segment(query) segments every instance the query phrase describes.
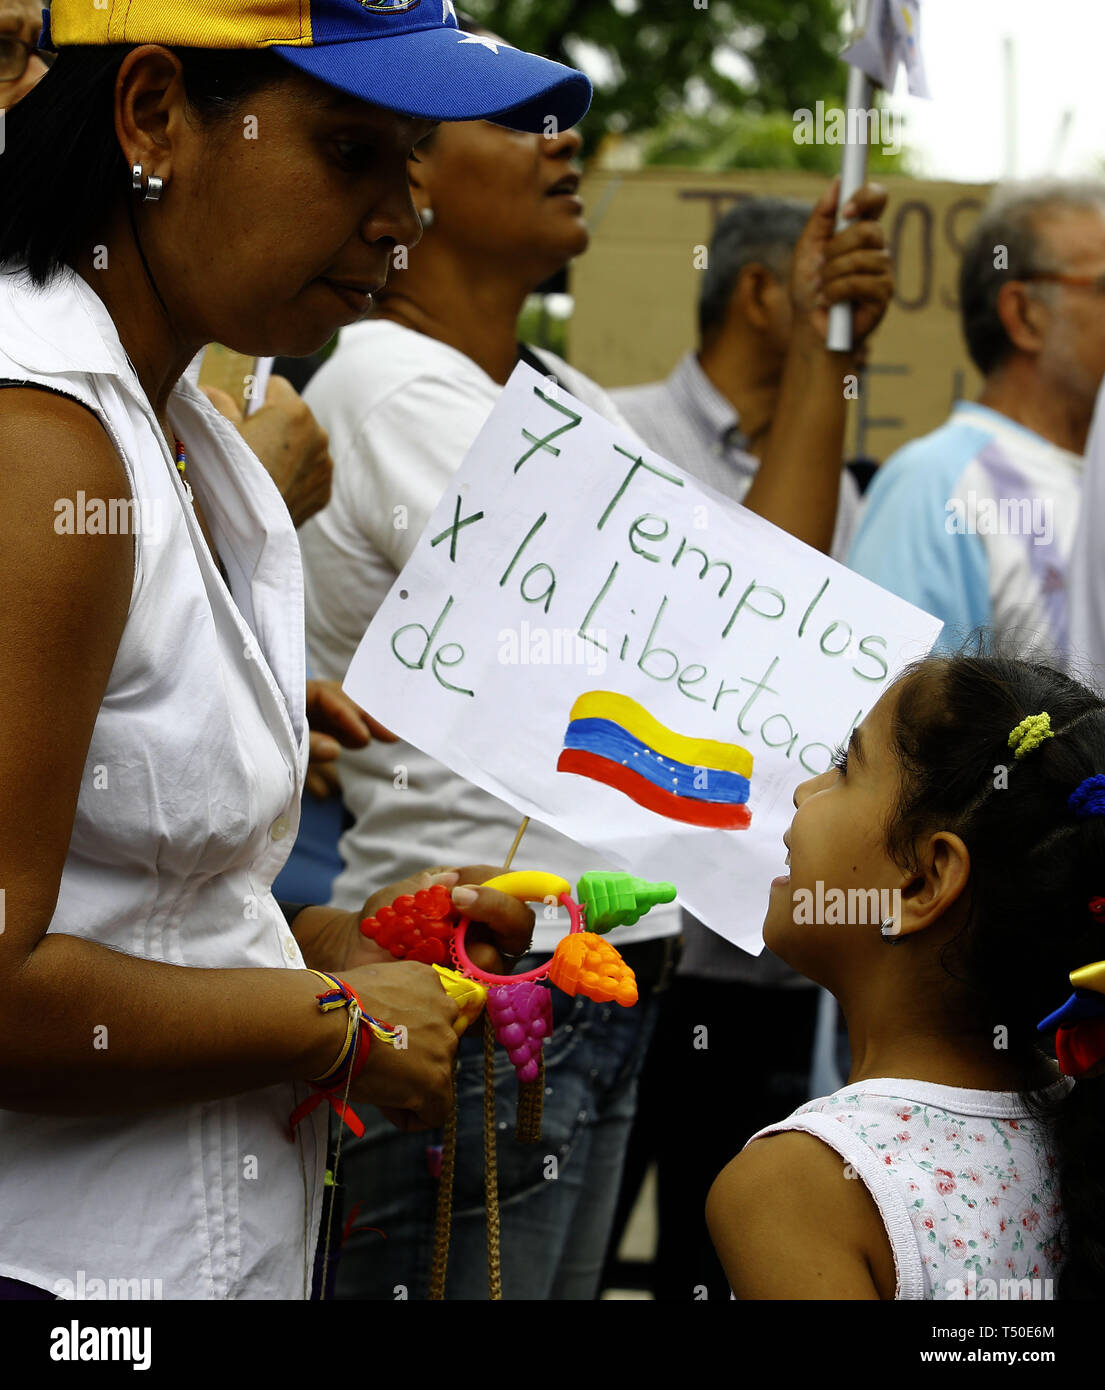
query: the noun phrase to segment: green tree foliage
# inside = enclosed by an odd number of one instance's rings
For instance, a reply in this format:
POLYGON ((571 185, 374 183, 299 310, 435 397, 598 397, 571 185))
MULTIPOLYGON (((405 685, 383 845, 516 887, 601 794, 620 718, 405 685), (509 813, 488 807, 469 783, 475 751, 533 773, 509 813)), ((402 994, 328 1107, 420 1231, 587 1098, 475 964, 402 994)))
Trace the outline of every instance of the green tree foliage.
POLYGON ((689 109, 788 113, 821 98, 839 104, 845 95, 845 69, 841 64, 843 0, 458 0, 458 7, 515 45, 587 70, 595 82, 595 99, 583 129, 591 149, 605 132, 634 132, 654 129, 689 109), (735 59, 747 76, 727 75, 735 59))
MULTIPOLYGON (((829 143, 800 143, 795 140, 795 122, 791 113, 744 110, 719 110, 697 116, 679 112, 648 135, 641 154, 645 165, 666 165, 715 171, 729 169, 764 169, 816 171, 830 176, 840 171, 841 146, 829 143)), ((873 142, 868 150, 868 171, 873 176, 886 173, 909 174, 908 149, 892 154, 873 142)))

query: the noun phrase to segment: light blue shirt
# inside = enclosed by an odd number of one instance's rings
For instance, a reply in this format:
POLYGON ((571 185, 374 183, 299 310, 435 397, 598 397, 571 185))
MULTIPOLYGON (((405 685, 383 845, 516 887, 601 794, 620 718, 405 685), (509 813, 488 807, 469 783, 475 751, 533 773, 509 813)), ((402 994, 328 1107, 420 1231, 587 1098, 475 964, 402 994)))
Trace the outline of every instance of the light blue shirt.
POLYGON ((1081 490, 1082 460, 996 411, 976 403, 959 402, 944 426, 898 450, 880 469, 871 484, 848 564, 856 571, 945 622, 934 651, 955 651, 974 630, 985 627, 1005 646, 1022 654, 1031 649, 1054 658, 1068 646, 1066 579, 1081 490))

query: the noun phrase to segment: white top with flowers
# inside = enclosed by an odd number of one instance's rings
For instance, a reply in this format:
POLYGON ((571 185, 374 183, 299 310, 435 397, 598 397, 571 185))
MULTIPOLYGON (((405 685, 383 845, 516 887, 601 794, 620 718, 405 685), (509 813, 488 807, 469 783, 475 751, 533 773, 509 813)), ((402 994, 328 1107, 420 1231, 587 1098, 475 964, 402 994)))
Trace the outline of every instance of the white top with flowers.
MULTIPOLYGON (((781 1131, 805 1131, 823 1140, 845 1159, 844 1176, 864 1181, 878 1208, 894 1253, 897 1299, 1052 1299, 1061 1256, 1057 1166, 1050 1131, 1030 1115, 1018 1093, 968 1090, 901 1079, 869 1079, 803 1105, 785 1120, 762 1129, 747 1142, 781 1131)), ((1055 1099, 1072 1084, 1065 1077, 1043 1094, 1055 1099)))

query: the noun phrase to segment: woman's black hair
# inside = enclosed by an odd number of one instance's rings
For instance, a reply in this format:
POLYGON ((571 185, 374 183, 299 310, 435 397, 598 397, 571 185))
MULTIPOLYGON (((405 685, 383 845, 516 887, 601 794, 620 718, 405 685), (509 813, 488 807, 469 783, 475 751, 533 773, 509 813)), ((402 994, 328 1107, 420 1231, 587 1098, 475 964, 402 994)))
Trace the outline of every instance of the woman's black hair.
MULTIPOLYGON (((0 264, 26 261, 32 283, 41 288, 62 265, 71 265, 94 246, 105 228, 117 198, 132 197, 131 177, 114 128, 114 91, 119 68, 134 45, 61 47, 52 66, 28 94, 5 113, 5 148, 0 157, 0 264)), ((188 103, 198 123, 209 128, 237 113, 246 97, 293 76, 294 69, 268 50, 228 50, 170 47, 180 60, 188 103)))
MULTIPOLYGON (((964 1002, 980 1034, 989 1034, 1029 1078, 1050 1041, 1035 1025, 1070 996, 1069 972, 1105 957, 1105 927, 1089 912, 1089 900, 1105 894, 1105 815, 1076 816, 1067 801, 1085 778, 1105 772, 1105 700, 1048 665, 995 657, 960 655, 917 662, 901 676, 891 736, 901 769, 899 801, 885 833, 888 853, 906 869, 915 869, 914 847, 919 838, 940 828, 961 836, 970 854, 970 900, 965 928, 944 948, 943 965, 964 990, 964 1002), (1054 735, 1018 760, 1008 745, 1009 733, 1027 716, 1047 712, 1054 735)), ((1058 1291, 1060 1299, 1105 1298, 1105 1076, 1078 1080, 1065 1098, 1050 1102, 1023 1085, 1032 1113, 1052 1127, 1064 1224, 1058 1291)))

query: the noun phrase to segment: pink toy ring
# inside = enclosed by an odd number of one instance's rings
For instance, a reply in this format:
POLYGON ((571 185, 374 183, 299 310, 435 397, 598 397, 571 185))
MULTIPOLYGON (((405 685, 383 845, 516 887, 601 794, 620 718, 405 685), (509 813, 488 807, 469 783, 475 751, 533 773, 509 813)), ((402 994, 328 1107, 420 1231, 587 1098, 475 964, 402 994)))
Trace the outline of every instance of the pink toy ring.
MULTIPOLYGON (((547 977, 549 963, 527 972, 513 975, 496 975, 483 971, 471 961, 464 946, 469 919, 465 917, 458 922, 453 942, 453 952, 458 966, 462 973, 485 984, 499 986, 537 980, 547 977)), ((567 908, 571 923, 569 935, 583 930, 583 925, 581 909, 567 894, 560 894, 558 901, 567 908)))

